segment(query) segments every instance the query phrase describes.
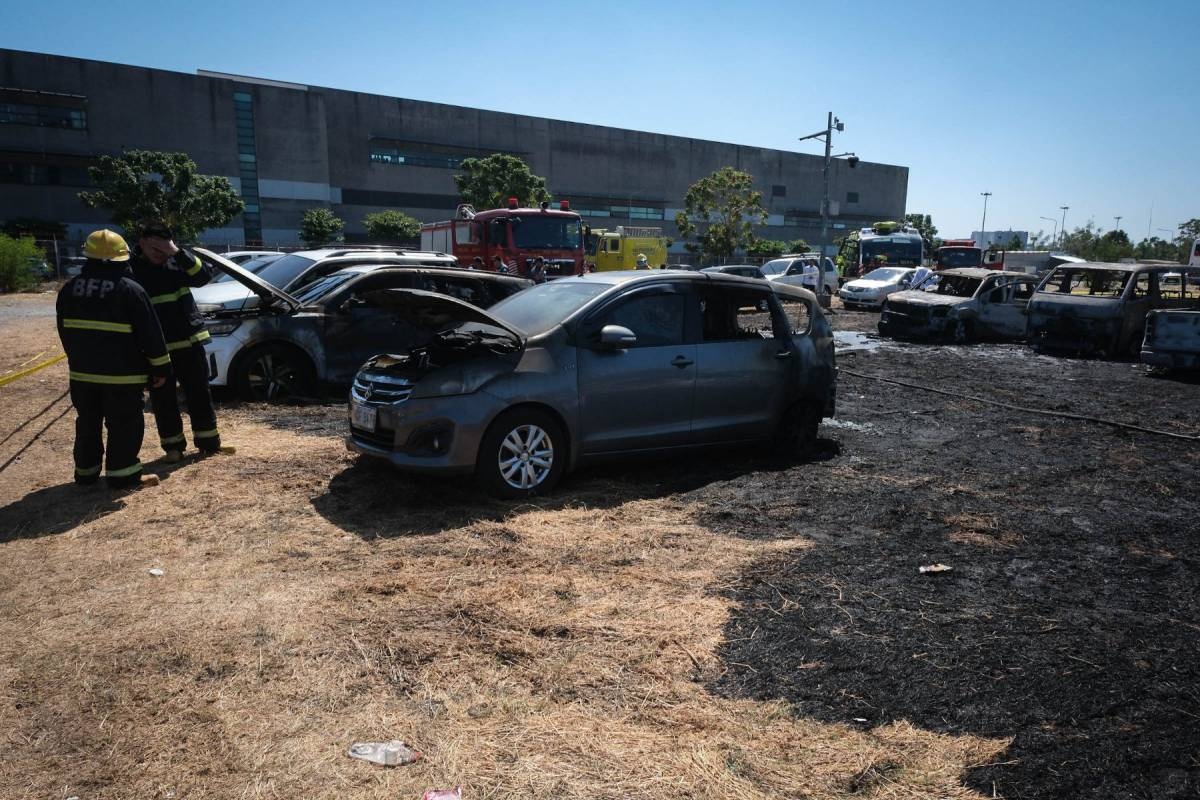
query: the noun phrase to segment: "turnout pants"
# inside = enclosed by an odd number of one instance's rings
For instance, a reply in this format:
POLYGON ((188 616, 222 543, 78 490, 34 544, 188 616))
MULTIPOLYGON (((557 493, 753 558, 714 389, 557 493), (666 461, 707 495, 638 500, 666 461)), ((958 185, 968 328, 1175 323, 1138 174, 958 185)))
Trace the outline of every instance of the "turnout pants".
POLYGON ((183 392, 191 422, 193 438, 198 450, 216 451, 221 445, 209 383, 207 362, 203 346, 197 343, 170 353, 173 375, 160 387, 149 390, 161 445, 165 451, 184 451, 187 444, 176 389, 176 381, 183 392))
POLYGON ((142 471, 139 454, 144 434, 143 403, 143 387, 139 385, 112 385, 70 381, 70 396, 77 413, 74 447, 75 481, 81 484, 93 484, 100 478, 102 458, 106 482, 114 488, 135 485, 139 482, 142 471), (107 453, 103 442, 102 428, 107 428, 107 453))

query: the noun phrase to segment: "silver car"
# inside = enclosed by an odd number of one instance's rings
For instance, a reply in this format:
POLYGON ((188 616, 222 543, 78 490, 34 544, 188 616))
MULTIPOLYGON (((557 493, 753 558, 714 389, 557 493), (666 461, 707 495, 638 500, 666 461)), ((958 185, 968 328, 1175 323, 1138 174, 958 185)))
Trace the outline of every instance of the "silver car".
POLYGON ((819 421, 834 412, 836 377, 831 329, 811 292, 795 287, 716 273, 669 271, 628 271, 564 278, 520 292, 485 311, 447 297, 409 293, 395 300, 408 306, 405 319, 415 324, 422 319, 439 331, 429 344, 404 354, 376 356, 357 373, 351 393, 348 448, 412 472, 476 475, 487 490, 506 498, 550 491, 566 471, 593 457, 717 444, 769 441, 802 451, 814 442, 819 421))

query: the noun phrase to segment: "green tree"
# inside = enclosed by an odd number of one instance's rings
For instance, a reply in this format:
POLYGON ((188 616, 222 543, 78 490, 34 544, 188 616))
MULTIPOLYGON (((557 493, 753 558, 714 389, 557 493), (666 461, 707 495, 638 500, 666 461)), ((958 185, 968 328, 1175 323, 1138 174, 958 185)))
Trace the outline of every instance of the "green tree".
POLYGON ((1195 239, 1200 238, 1200 218, 1193 218, 1179 226, 1175 242, 1178 248, 1177 258, 1181 264, 1186 264, 1189 259, 1195 239))
POLYGON ((766 259, 777 258, 787 252, 793 252, 786 249, 788 244, 782 241, 762 239, 756 238, 747 246, 746 251, 747 256, 757 258, 762 258, 766 259))
POLYGON ((1175 261, 1179 259, 1179 247, 1173 242, 1166 241, 1156 236, 1141 241, 1134 247, 1134 256, 1139 259, 1175 261))
POLYGON ((482 158, 467 158, 462 163, 463 174, 453 176, 463 202, 480 210, 503 207, 509 197, 516 197, 522 206, 532 207, 551 199, 544 178, 534 175, 527 164, 519 158, 505 154, 495 154, 482 158))
POLYGON ((32 266, 43 262, 45 254, 32 237, 12 237, 0 232, 0 291, 11 292, 26 288, 34 284, 38 278, 31 271, 32 266))
POLYGON ((411 242, 419 238, 421 223, 416 219, 399 211, 387 210, 366 215, 363 221, 370 240, 391 243, 411 242))
POLYGON ((675 221, 683 240, 696 239, 684 246, 690 251, 716 257, 727 257, 739 249, 745 249, 755 241, 754 228, 764 223, 768 214, 762 204, 762 193, 753 189, 753 176, 729 167, 723 167, 691 185, 684 199, 684 211, 677 213, 675 221))
POLYGON ((80 192, 78 196, 86 207, 109 209, 111 220, 130 234, 135 234, 138 222, 144 219, 158 219, 168 223, 179 241, 193 241, 206 229, 223 227, 245 207, 225 177, 198 175, 198 167, 187 154, 136 150, 130 150, 118 157, 102 156, 98 165, 89 168, 89 175, 97 190, 80 192))
POLYGON ((1011 250, 1022 250, 1022 244, 1019 236, 1014 234, 1012 238, 1008 244, 1006 249, 1011 250))
POLYGON ((307 210, 303 216, 299 235, 302 241, 310 248, 336 240, 340 235, 344 226, 344 221, 335 216, 328 208, 316 207, 307 210))
POLYGON ((1134 256, 1134 249, 1127 234, 1120 229, 1107 232, 1098 238, 1092 252, 1088 257, 1091 260, 1110 262, 1116 262, 1123 258, 1128 258, 1134 256))
POLYGON ((786 253, 805 253, 809 252, 811 248, 805 239, 795 239, 788 243, 786 253))
POLYGON ((937 237, 938 231, 937 227, 933 225, 931 215, 914 213, 905 215, 904 221, 919 232, 922 238, 926 253, 931 255, 941 246, 942 240, 937 237))

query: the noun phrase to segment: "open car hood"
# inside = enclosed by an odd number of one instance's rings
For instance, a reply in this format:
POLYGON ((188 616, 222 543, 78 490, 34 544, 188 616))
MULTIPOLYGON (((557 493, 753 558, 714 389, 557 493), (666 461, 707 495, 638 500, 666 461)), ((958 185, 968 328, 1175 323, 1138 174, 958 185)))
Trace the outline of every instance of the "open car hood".
POLYGON ((302 306, 296 298, 237 265, 233 262, 217 254, 202 248, 193 248, 192 251, 202 259, 212 264, 258 296, 264 306, 275 306, 294 311, 302 306))
POLYGON ((482 324, 497 329, 511 339, 516 347, 524 346, 526 335, 476 306, 449 296, 423 290, 402 288, 391 288, 368 292, 364 296, 372 306, 379 308, 394 309, 398 316, 410 324, 436 333, 445 331, 461 323, 472 322, 482 324))

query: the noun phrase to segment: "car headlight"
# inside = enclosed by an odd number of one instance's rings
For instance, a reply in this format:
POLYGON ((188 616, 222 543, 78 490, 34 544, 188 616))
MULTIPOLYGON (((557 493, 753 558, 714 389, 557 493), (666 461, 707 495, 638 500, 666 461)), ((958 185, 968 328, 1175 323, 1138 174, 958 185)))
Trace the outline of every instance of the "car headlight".
POLYGON ((220 321, 206 323, 206 330, 213 336, 223 336, 230 335, 242 324, 242 320, 224 320, 220 321))

